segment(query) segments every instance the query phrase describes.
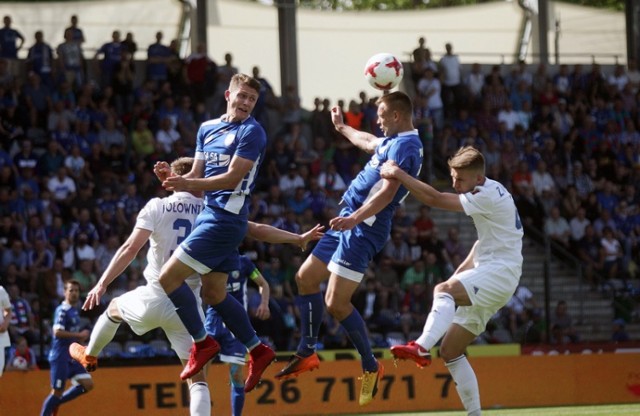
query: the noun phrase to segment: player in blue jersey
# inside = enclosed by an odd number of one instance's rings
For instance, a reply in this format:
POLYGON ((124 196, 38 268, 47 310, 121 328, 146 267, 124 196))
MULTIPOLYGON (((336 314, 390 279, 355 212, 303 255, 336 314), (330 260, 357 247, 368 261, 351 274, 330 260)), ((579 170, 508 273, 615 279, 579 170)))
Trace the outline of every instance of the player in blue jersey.
MULTIPOLYGON (((220 316, 213 307, 208 306, 206 313, 206 320, 205 325, 207 333, 213 337, 221 345, 220 360, 230 364, 229 368, 231 384, 231 407, 233 416, 240 416, 243 410, 245 397, 244 388, 244 381, 242 377, 242 367, 245 363, 246 347, 234 337, 224 324, 220 316)), ((246 292, 248 278, 256 283, 259 289, 261 297, 261 302, 256 312, 258 318, 264 320, 270 317, 269 302, 270 291, 268 283, 254 264, 246 255, 241 255, 238 269, 228 273, 227 292, 247 308, 246 292)))
POLYGON ((164 266, 160 275, 160 283, 175 306, 178 314, 194 341, 189 360, 180 376, 183 380, 197 373, 220 349, 219 344, 206 333, 204 325, 200 317, 194 295, 185 282, 186 278, 196 272, 202 276, 202 295, 204 302, 212 306, 221 316, 227 326, 249 351, 250 358, 248 375, 245 384, 245 392, 251 391, 257 384, 263 372, 275 359, 275 353, 259 340, 242 305, 234 298, 226 293, 227 274, 237 268, 239 246, 247 231, 248 208, 257 173, 264 158, 266 145, 266 132, 250 114, 257 100, 260 88, 259 82, 245 74, 236 74, 232 78, 225 96, 228 111, 220 117, 203 123, 197 132, 195 162, 191 172, 182 176, 168 176, 169 171, 166 162, 158 162, 153 169, 167 190, 205 191, 205 209, 198 217, 193 231, 181 244, 164 266))
POLYGON ((70 357, 69 350, 70 344, 75 341, 83 341, 87 339, 90 333, 88 329, 79 329, 79 313, 74 305, 78 302, 80 294, 80 283, 74 280, 68 280, 64 286, 64 301, 55 309, 53 327, 53 340, 48 358, 50 365, 51 392, 44 401, 41 412, 41 416, 48 416, 56 413, 58 406, 75 399, 93 388, 93 382, 91 377, 84 368, 70 357), (66 381, 72 379, 74 384, 65 391, 66 381))
POLYGON ((276 375, 276 379, 285 379, 319 367, 319 360, 315 350, 325 301, 329 312, 345 328, 351 341, 361 355, 363 373, 359 404, 365 405, 371 402, 377 391, 378 380, 383 376, 383 369, 372 353, 365 324, 361 316, 351 303, 351 297, 357 288, 370 261, 383 247, 389 237, 394 211, 409 192, 396 181, 380 178, 380 167, 386 160, 396 160, 403 170, 414 178, 419 174, 423 158, 423 147, 412 121, 412 106, 410 98, 403 92, 394 92, 382 96, 377 102, 377 122, 386 137, 378 138, 369 133, 356 130, 344 123, 342 111, 339 107, 332 108, 332 122, 337 130, 359 148, 372 155, 371 159, 346 190, 342 198, 340 215, 330 221, 331 230, 327 232, 301 267, 296 276, 299 293, 295 301, 301 315, 301 339, 296 354, 292 356, 288 364, 276 375), (329 279, 324 302, 319 284, 329 279))
POLYGON ((430 350, 443 337, 439 353, 450 372, 463 405, 469 416, 481 416, 481 405, 477 378, 464 353, 468 345, 486 329, 486 324, 493 315, 509 301, 518 286, 522 268, 522 248, 523 228, 513 198, 502 184, 485 176, 485 161, 481 152, 469 145, 458 150, 448 163, 455 193, 440 192, 429 185, 407 175, 391 160, 384 164, 382 171, 383 177, 396 180, 406 186, 417 199, 429 206, 457 212, 463 212, 472 218, 478 234, 478 239, 465 259, 449 279, 435 286, 432 307, 420 336, 407 344, 393 346, 390 351, 396 359, 408 359, 423 367, 431 364, 430 350))

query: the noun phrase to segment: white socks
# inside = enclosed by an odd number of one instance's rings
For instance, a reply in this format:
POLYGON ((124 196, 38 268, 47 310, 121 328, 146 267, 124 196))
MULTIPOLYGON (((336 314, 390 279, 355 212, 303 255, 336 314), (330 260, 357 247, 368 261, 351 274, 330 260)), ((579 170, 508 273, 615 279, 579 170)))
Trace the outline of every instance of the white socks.
POLYGON ((443 337, 453 320, 455 312, 455 302, 453 298, 450 294, 441 292, 436 295, 433 302, 432 307, 424 326, 422 335, 415 341, 421 346, 427 350, 429 350, 443 337))
POLYGON ((113 340, 115 334, 121 323, 114 320, 105 311, 98 319, 92 331, 88 345, 85 351, 86 355, 97 357, 106 345, 113 340))
POLYGON ((469 416, 481 416, 481 408, 479 390, 477 379, 475 374, 466 357, 463 355, 445 364, 451 374, 456 385, 456 389, 465 409, 467 410, 469 416))
POLYGON ((208 388, 208 384, 205 382, 195 382, 190 387, 190 416, 211 416, 211 403, 210 392, 208 388))

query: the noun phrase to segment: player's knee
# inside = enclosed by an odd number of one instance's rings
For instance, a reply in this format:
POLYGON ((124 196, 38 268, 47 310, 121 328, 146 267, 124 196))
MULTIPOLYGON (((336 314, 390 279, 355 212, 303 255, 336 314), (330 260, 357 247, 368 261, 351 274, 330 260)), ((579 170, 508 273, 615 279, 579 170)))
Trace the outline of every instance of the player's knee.
POLYGON ((121 320, 121 318, 119 310, 117 306, 117 298, 111 300, 108 307, 108 316, 111 318, 118 319, 116 320, 121 320))
POLYGON ((447 281, 443 281, 445 282, 438 283, 434 288, 434 294, 443 293, 450 293, 451 289, 451 287, 447 281))
POLYGON ((89 392, 94 389, 94 384, 92 379, 87 379, 82 382, 82 387, 86 390, 84 391, 89 392))
POLYGON ((464 350, 460 350, 456 348, 453 348, 444 343, 440 347, 438 354, 443 359, 445 363, 449 362, 463 355, 464 350))
POLYGON ((296 273, 295 280, 300 293, 301 294, 308 294, 313 293, 317 291, 319 285, 314 280, 310 274, 302 273, 296 273))
POLYGON ((244 387, 245 383, 244 382, 242 371, 240 366, 236 364, 231 364, 229 369, 230 375, 230 379, 233 386, 234 387, 244 387))
POLYGON ((338 301, 334 298, 327 298, 326 301, 327 312, 336 319, 340 321, 344 319, 348 316, 351 311, 350 304, 344 304, 338 301))
POLYGON ((207 290, 205 293, 205 291, 201 292, 201 295, 204 303, 210 305, 216 305, 220 303, 225 300, 226 296, 226 291, 207 290))

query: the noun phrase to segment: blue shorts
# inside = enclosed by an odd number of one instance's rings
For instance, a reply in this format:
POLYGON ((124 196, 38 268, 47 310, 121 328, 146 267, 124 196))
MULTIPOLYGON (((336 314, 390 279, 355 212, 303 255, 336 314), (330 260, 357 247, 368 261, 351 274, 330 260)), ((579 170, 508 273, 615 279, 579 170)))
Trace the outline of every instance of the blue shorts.
MULTIPOLYGON (((362 222, 351 230, 338 232, 329 229, 315 247, 312 254, 328 265, 329 271, 349 280, 360 282, 370 262, 377 253, 382 250, 389 236, 390 225, 380 224, 376 221, 372 227, 362 222)), ((348 216, 353 211, 347 207, 341 211, 340 216, 348 216)))
POLYGON ((246 235, 248 225, 246 216, 228 213, 221 209, 208 206, 198 215, 193 230, 174 253, 184 263, 200 274, 204 275, 212 271, 226 273, 238 269, 239 261, 238 247, 246 235))
POLYGON ((90 374, 86 370, 86 369, 76 361, 68 357, 64 357, 56 360, 50 361, 50 375, 51 387, 54 389, 63 389, 67 380, 74 379, 91 378, 90 374))
POLYGON ((214 309, 209 306, 206 312, 205 328, 208 335, 212 336, 221 346, 220 355, 220 360, 223 362, 241 365, 245 365, 246 359, 247 348, 239 341, 235 337, 224 324, 222 319, 214 309))

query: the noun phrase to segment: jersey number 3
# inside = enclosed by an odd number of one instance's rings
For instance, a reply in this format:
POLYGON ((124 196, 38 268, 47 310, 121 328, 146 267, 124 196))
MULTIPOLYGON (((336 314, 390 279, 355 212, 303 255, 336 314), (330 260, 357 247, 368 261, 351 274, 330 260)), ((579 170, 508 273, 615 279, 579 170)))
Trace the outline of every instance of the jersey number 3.
MULTIPOLYGON (((184 218, 180 218, 175 220, 173 224, 173 229, 178 231, 178 236, 176 240, 175 247, 177 248, 186 238, 190 233, 192 229, 192 222, 184 218)), ((171 254, 172 254, 174 250, 171 250, 171 254)))

